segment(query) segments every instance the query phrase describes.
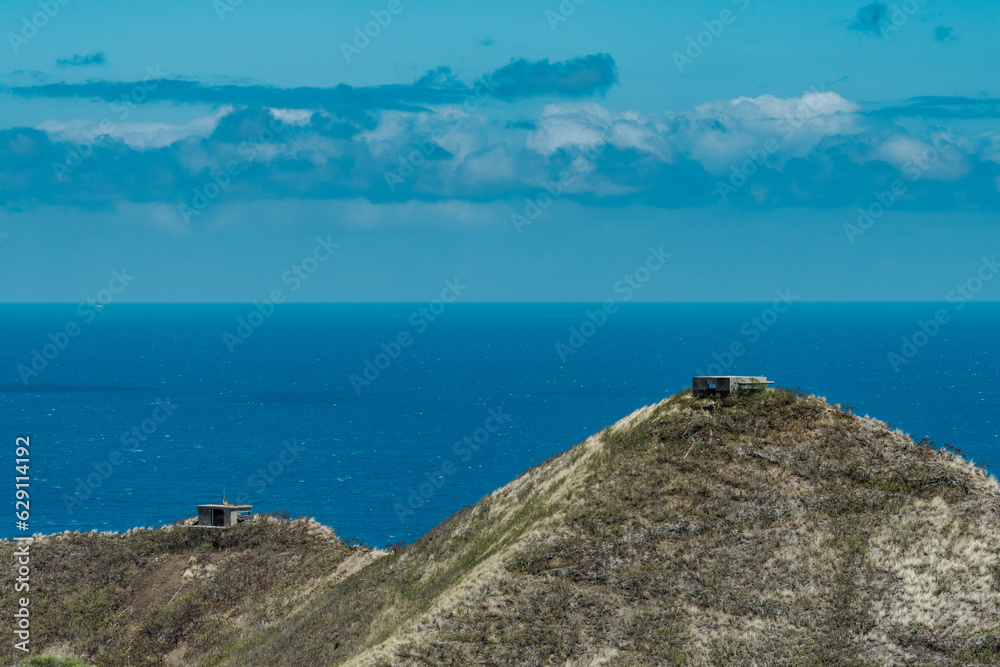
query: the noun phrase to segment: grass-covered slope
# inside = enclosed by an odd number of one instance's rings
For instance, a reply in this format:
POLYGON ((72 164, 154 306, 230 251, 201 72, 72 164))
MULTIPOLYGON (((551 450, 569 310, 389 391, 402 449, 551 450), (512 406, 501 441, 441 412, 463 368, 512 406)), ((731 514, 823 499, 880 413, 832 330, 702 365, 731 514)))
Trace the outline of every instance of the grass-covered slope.
MULTIPOLYGON (((1000 528, 1000 486, 957 456, 914 442, 880 422, 851 415, 822 401, 778 390, 724 399, 693 399, 688 391, 640 411, 541 465, 449 519, 414 544, 381 558, 337 544, 297 544, 305 524, 271 522, 214 534, 220 543, 200 546, 200 559, 242 553, 244 560, 221 558, 197 573, 197 586, 171 600, 150 598, 147 617, 120 622, 115 606, 148 595, 138 568, 95 589, 93 570, 123 568, 120 556, 110 563, 98 541, 137 539, 81 535, 62 540, 35 568, 80 569, 50 574, 55 588, 36 594, 60 625, 76 629, 72 637, 54 631, 38 638, 48 647, 101 664, 172 664, 287 665, 369 664, 488 665, 839 664, 1000 664, 1000 528), (243 573, 257 572, 261 584, 246 595, 212 596, 215 586, 252 586, 233 582, 243 573), (302 562, 289 567, 282 553, 298 553, 302 562), (350 574, 349 560, 364 568, 350 574), (191 628, 209 622, 211 632, 191 628)), ((195 554, 182 535, 195 529, 178 528, 157 536, 157 553, 195 554)))
MULTIPOLYGON (((158 529, 134 529, 124 533, 67 533, 37 538, 31 546, 31 653, 62 658, 81 658, 98 665, 132 665, 183 664, 204 660, 218 664, 227 646, 284 617, 309 598, 314 588, 347 576, 375 559, 380 553, 345 545, 327 528, 313 521, 285 520, 263 515, 226 531, 179 525, 158 529)), ((0 542, 0 557, 11 573, 5 577, 0 615, 12 619, 16 597, 12 590, 14 564, 11 541, 0 542)), ((0 643, 0 664, 10 665, 25 657, 8 642, 0 643)))

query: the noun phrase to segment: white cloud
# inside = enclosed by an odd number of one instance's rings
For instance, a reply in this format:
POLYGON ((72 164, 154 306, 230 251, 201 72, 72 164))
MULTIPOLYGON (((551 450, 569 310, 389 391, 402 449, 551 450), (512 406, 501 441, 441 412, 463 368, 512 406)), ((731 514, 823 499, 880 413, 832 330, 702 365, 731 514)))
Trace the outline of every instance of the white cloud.
POLYGON ((78 119, 67 121, 46 120, 35 127, 55 138, 76 143, 91 143, 97 138, 105 135, 115 139, 120 139, 133 148, 142 149, 163 147, 192 136, 203 137, 210 135, 218 125, 220 119, 232 112, 234 107, 225 106, 209 116, 198 117, 184 124, 175 124, 160 122, 119 122, 107 118, 101 119, 78 119))
POLYGON ((777 165, 791 157, 802 157, 813 151, 819 143, 828 137, 840 135, 854 135, 865 131, 867 125, 860 115, 861 107, 834 92, 808 92, 797 98, 780 98, 770 95, 722 100, 701 105, 682 117, 690 122, 678 124, 678 144, 713 173, 724 173, 736 162, 747 159, 749 152, 760 152, 768 141, 773 148, 771 160, 777 165))
POLYGON ((537 121, 537 129, 528 135, 526 147, 546 157, 561 149, 578 150, 605 142, 620 148, 629 148, 656 156, 661 162, 673 162, 678 152, 688 154, 713 172, 724 171, 770 137, 781 142, 779 159, 807 154, 827 136, 856 134, 865 130, 858 105, 833 92, 807 92, 800 97, 784 99, 771 95, 720 100, 704 104, 684 113, 645 114, 634 111, 614 113, 594 102, 547 105, 537 121))
POLYGON ((569 149, 590 147, 598 145, 602 142, 605 131, 613 123, 613 114, 602 106, 595 103, 576 103, 574 104, 554 104, 545 106, 537 121, 536 130, 528 134, 526 144, 529 149, 547 156, 561 149, 569 149))
MULTIPOLYGON (((104 130, 139 151, 120 150, 119 160, 84 163, 92 178, 107 173, 109 191, 121 182, 111 167, 152 174, 177 166, 192 175, 221 170, 231 161, 258 163, 235 181, 227 196, 238 200, 283 192, 292 196, 333 197, 369 196, 373 201, 522 197, 549 185, 567 168, 573 176, 561 189, 569 199, 584 193, 604 197, 628 195, 663 206, 688 205, 714 200, 716 184, 750 163, 750 186, 739 191, 739 201, 763 205, 768 202, 851 201, 875 179, 895 178, 887 163, 901 175, 945 182, 971 174, 974 165, 987 168, 991 180, 1000 162, 1000 139, 989 133, 965 137, 936 135, 928 125, 863 112, 859 105, 833 92, 807 93, 790 99, 767 95, 713 101, 682 112, 613 111, 595 102, 548 104, 533 118, 509 118, 524 108, 505 107, 504 114, 489 106, 471 114, 453 105, 411 111, 391 110, 378 113, 364 131, 355 123, 346 131, 312 126, 310 110, 272 109, 271 114, 290 126, 268 143, 240 144, 240 134, 222 132, 203 142, 230 108, 184 123, 118 123, 104 130), (141 150, 170 144, 169 149, 149 156, 141 150), (399 175, 390 183, 385 174, 399 175), (836 183, 834 192, 824 184, 836 183)), ((65 141, 84 141, 100 123, 87 119, 68 122, 47 121, 38 128, 65 141)), ((12 159, 25 162, 38 152, 36 138, 12 132, 5 146, 12 159)), ((972 179, 966 197, 976 206, 995 198, 992 182, 972 179)), ((927 201, 952 201, 955 188, 939 182, 935 188, 925 188, 927 201)), ((224 126, 262 122, 258 110, 245 109, 224 126)), ((152 177, 158 197, 171 198, 173 183, 152 177)), ((46 156, 40 170, 52 167, 46 156)), ((51 194, 40 185, 37 196, 51 194)))
POLYGON ((504 146, 497 145, 470 155, 462 162, 461 179, 470 186, 482 186, 494 183, 508 183, 518 176, 517 162, 507 151, 504 146))
POLYGON ((896 134, 882 143, 875 152, 874 156, 891 164, 908 177, 948 181, 955 180, 968 174, 972 165, 966 156, 948 141, 947 135, 936 135, 931 142, 922 141, 908 135, 896 134))
POLYGON ((807 92, 796 98, 780 98, 773 95, 764 95, 753 98, 742 96, 730 100, 718 101, 699 106, 694 111, 709 115, 719 115, 723 114, 750 120, 765 120, 795 119, 828 121, 832 117, 857 113, 861 110, 860 106, 844 98, 835 92, 807 92))
POLYGON ((632 149, 655 155, 665 162, 672 160, 673 152, 669 142, 670 128, 659 117, 634 111, 613 112, 596 103, 549 104, 542 110, 536 125, 536 130, 527 135, 526 148, 548 157, 560 149, 577 150, 598 146, 604 143, 622 149, 632 149))
POLYGON ((316 112, 306 109, 292 109, 270 108, 267 110, 276 118, 286 124, 291 125, 303 126, 308 124, 312 116, 316 112))

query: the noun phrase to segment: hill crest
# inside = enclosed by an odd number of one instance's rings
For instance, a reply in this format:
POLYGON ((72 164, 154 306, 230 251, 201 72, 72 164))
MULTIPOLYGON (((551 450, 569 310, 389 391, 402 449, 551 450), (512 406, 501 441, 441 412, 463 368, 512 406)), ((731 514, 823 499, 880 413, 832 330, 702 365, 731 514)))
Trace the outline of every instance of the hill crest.
POLYGON ((999 486, 994 478, 954 454, 919 444, 879 420, 856 416, 818 399, 779 389, 724 398, 694 399, 688 391, 647 406, 530 470, 451 517, 414 543, 390 554, 350 547, 304 523, 262 520, 222 532, 209 543, 188 539, 184 527, 120 537, 77 535, 41 544, 38 570, 80 567, 91 574, 73 580, 51 576, 60 586, 41 600, 40 618, 60 607, 61 628, 44 629, 45 645, 108 666, 125 654, 150 656, 148 664, 485 664, 715 664, 751 662, 834 664, 1000 662, 999 486), (101 574, 84 567, 103 541, 116 539, 141 563, 181 554, 201 565, 177 597, 137 620, 116 618, 114 604, 136 598, 135 575, 122 562, 101 574), (238 589, 238 599, 212 592, 238 589))

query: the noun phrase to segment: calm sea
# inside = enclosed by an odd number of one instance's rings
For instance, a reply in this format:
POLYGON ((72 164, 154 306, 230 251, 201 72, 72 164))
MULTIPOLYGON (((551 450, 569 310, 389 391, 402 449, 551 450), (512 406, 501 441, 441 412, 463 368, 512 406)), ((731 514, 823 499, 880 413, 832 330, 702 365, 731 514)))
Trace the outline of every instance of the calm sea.
MULTIPOLYGON (((0 306, 0 414, 8 475, 13 478, 15 438, 30 435, 31 533, 156 526, 195 514, 195 504, 227 500, 252 502, 255 511, 280 511, 315 517, 347 539, 355 537, 376 546, 416 537, 522 472, 633 411, 688 387, 693 373, 764 374, 786 387, 799 387, 884 420, 911 434, 961 448, 967 457, 999 468, 1000 304, 793 304, 780 313, 763 304, 625 305, 608 316, 598 304, 502 305, 453 304, 428 310, 427 304, 357 305, 281 305, 270 316, 253 315, 253 305, 112 305, 95 312, 75 305, 0 306)), ((0 536, 18 534, 11 516, 0 524, 0 536)), ((8 484, 8 502, 14 510, 13 483, 8 484)))

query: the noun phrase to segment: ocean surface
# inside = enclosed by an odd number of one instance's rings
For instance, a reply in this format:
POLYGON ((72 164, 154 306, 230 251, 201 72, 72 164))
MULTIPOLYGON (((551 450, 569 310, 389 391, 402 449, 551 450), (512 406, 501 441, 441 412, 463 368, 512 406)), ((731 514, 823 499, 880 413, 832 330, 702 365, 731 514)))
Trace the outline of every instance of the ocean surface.
MULTIPOLYGON (((30 533, 158 526, 195 514, 198 503, 246 501, 257 511, 281 511, 314 517, 346 539, 357 538, 375 546, 415 539, 445 518, 539 463, 637 409, 689 387, 692 374, 764 374, 782 386, 798 387, 886 421, 913 436, 959 447, 968 458, 1000 469, 1000 303, 802 304, 624 304, 609 315, 598 304, 280 305, 266 317, 251 305, 0 306, 0 426, 9 477, 14 477, 15 438, 30 435, 30 533)), ((20 534, 12 517, 0 523, 1 536, 20 534)), ((4 502, 15 508, 12 479, 4 502)))

